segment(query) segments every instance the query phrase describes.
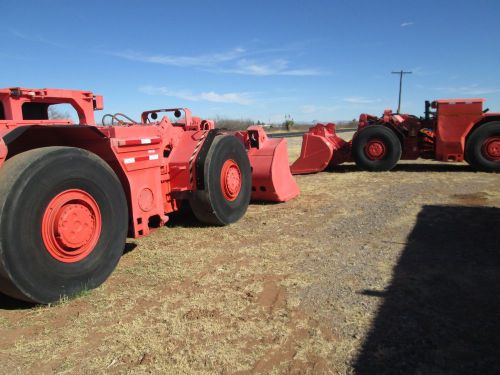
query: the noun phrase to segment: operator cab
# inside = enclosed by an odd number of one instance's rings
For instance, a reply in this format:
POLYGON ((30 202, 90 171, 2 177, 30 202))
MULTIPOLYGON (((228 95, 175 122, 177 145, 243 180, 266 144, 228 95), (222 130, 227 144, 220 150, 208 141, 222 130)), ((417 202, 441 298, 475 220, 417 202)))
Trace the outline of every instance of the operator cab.
POLYGON ((38 102, 27 102, 22 104, 22 112, 23 120, 55 120, 57 123, 62 122, 72 124, 78 122, 78 115, 72 104, 38 102))
POLYGON ((9 125, 70 125, 74 124, 91 125, 95 125, 94 116, 94 110, 101 110, 103 106, 102 96, 96 95, 87 91, 52 89, 39 89, 19 88, 16 87, 0 89, 0 121, 9 125))

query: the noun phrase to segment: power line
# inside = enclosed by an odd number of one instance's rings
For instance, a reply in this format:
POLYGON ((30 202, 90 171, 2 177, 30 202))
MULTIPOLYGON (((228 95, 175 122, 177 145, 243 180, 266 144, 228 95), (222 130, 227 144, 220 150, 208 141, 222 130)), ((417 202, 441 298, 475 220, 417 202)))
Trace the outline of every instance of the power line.
POLYGON ((406 74, 410 74, 413 72, 409 71, 405 71, 401 70, 402 71, 394 71, 390 73, 395 74, 399 74, 400 76, 399 93, 398 106, 397 113, 399 114, 401 109, 401 105, 402 87, 403 75, 406 74))

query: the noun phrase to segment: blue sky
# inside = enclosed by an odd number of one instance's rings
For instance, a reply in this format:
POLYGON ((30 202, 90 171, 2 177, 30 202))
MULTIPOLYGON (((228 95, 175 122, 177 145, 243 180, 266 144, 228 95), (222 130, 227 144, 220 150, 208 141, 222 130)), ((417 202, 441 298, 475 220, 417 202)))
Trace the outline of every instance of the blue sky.
POLYGON ((422 114, 425 99, 456 97, 484 97, 492 110, 500 111, 500 1, 367 1, 116 1, 20 1, 0 0, 0 10, 3 20, 0 30, 3 46, 0 50, 0 86, 47 87, 90 90, 105 96, 105 112, 125 112, 137 117, 143 109, 175 106, 190 107, 196 115, 213 118, 217 116, 279 122, 289 113, 295 120, 343 120, 355 118, 362 112, 380 114, 385 107, 397 108, 398 77, 389 72, 400 69, 411 70, 414 74, 404 77, 403 112, 422 114))

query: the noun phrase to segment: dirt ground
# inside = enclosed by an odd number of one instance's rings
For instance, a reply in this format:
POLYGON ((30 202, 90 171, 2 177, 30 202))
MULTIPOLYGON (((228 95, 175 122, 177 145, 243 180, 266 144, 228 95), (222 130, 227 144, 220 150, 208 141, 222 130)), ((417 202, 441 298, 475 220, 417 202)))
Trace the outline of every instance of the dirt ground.
MULTIPOLYGON (((149 237, 129 241, 117 269, 104 286, 53 306, 31 306, 0 295, 0 372, 6 374, 87 374, 106 373, 243 374, 264 373, 321 374, 338 373, 375 374, 390 373, 413 374, 500 373, 499 353, 500 341, 500 174, 474 173, 466 164, 402 163, 395 171, 383 173, 360 172, 350 164, 335 171, 297 177, 301 197, 284 204, 252 204, 243 220, 226 228, 200 227, 189 213, 177 214, 166 227, 158 229, 149 237)), ((301 138, 289 139, 291 160, 299 154, 301 138)))

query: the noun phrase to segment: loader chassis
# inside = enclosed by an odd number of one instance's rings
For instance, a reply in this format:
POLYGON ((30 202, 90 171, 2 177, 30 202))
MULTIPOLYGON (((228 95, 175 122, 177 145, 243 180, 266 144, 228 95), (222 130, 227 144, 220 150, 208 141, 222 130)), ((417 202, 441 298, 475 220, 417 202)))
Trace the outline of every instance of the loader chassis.
POLYGON ((213 121, 200 119, 184 108, 161 109, 145 111, 137 123, 123 114, 106 115, 110 125, 96 125, 93 111, 103 109, 103 98, 88 91, 9 88, 0 91, 0 291, 17 298, 39 303, 48 303, 100 285, 114 269, 122 253, 126 235, 137 237, 148 235, 152 227, 164 224, 168 219, 168 214, 178 210, 183 202, 189 203, 196 217, 202 222, 212 225, 227 225, 240 219, 245 213, 250 199, 282 202, 298 196, 299 190, 288 169, 286 140, 268 139, 261 127, 256 127, 244 132, 232 133, 216 130, 213 121), (70 119, 50 119, 48 109, 52 104, 71 104, 79 117, 77 125, 70 119))
POLYGON ((489 113, 483 110, 484 99, 449 99, 426 102, 425 117, 394 113, 390 110, 385 110, 382 117, 362 113, 359 118, 358 128, 353 137, 352 142, 346 142, 336 135, 334 124, 323 125, 319 124, 304 134, 301 155, 291 166, 292 173, 297 174, 318 172, 329 166, 334 166, 346 161, 354 161, 361 169, 371 171, 389 171, 401 160, 431 159, 444 162, 461 162, 466 161, 478 170, 493 171, 500 171, 500 113, 489 113))

